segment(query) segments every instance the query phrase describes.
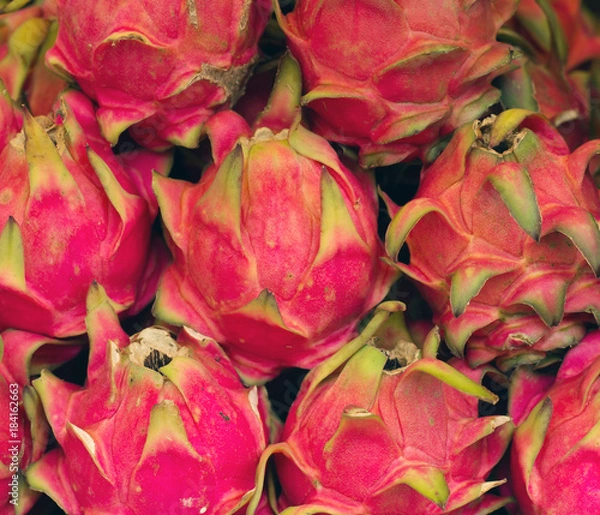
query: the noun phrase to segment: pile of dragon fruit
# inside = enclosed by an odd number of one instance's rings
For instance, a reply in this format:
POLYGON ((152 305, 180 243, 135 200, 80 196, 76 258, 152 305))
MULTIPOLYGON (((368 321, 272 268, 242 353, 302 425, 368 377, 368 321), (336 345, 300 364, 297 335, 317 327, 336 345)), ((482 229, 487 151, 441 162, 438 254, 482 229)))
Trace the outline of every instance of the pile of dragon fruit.
POLYGON ((578 0, 96 0, 0 0, 0 514, 430 515, 539 514, 600 514, 600 138, 600 6, 578 0))

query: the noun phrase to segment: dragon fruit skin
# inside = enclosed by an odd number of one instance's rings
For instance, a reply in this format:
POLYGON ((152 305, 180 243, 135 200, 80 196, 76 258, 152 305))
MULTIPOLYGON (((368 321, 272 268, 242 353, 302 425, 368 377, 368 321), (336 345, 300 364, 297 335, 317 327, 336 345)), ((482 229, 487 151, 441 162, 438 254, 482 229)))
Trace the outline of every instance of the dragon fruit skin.
POLYGON ((371 174, 347 168, 328 143, 299 124, 298 102, 300 90, 298 66, 292 58, 286 58, 282 64, 270 103, 252 132, 241 117, 232 112, 218 113, 208 123, 215 164, 206 171, 198 185, 156 176, 155 188, 174 261, 162 277, 154 308, 156 318, 175 325, 187 325, 214 338, 224 346, 239 372, 247 383, 258 383, 274 377, 285 367, 311 368, 350 339, 360 319, 384 297, 396 276, 395 271, 381 260, 384 253, 377 231, 377 198, 371 174))
POLYGON ((68 513, 75 515, 93 512, 122 514, 181 513, 234 514, 244 506, 255 489, 255 471, 261 452, 268 443, 267 406, 263 390, 257 387, 245 388, 220 347, 213 341, 187 328, 181 331, 176 342, 161 328, 148 328, 130 338, 123 332, 110 302, 100 287, 95 285, 89 290, 87 323, 90 340, 90 356, 86 386, 81 387, 62 381, 45 370, 33 383, 59 446, 48 453, 28 469, 27 478, 32 487, 47 494, 68 513))
MULTIPOLYGON (((431 514, 452 513, 489 513, 507 501, 484 493, 501 482, 485 482, 486 476, 507 449, 512 431, 510 419, 504 416, 478 418, 478 400, 493 402, 498 398, 479 384, 485 369, 473 370, 457 359, 453 363, 456 368, 435 358, 439 337, 434 330, 428 336, 421 359, 411 360, 405 368, 390 372, 384 370, 387 358, 383 352, 367 343, 378 334, 380 322, 391 314, 381 308, 360 336, 307 375, 285 423, 281 441, 268 447, 262 457, 259 473, 263 473, 268 459, 273 455, 282 491, 279 504, 285 515, 312 513, 339 515, 373 515, 415 513, 431 514)), ((417 357, 416 346, 403 341, 404 348, 409 344, 417 357)))
POLYGON ((286 35, 291 52, 301 65, 305 93, 302 102, 311 109, 312 129, 327 139, 360 148, 361 163, 366 166, 381 166, 418 157, 442 136, 480 116, 500 98, 500 92, 491 85, 492 79, 511 68, 512 48, 495 40, 498 29, 514 12, 517 2, 509 0, 491 2, 455 0, 447 3, 440 9, 432 9, 428 3, 403 0, 388 1, 378 0, 332 1, 299 0, 292 12, 285 16, 277 12, 280 25, 286 35))
POLYGON ((594 331, 586 336, 579 344, 568 352, 555 378, 535 372, 526 367, 518 369, 511 381, 509 409, 517 425, 511 452, 512 487, 523 515, 538 514, 565 515, 575 513, 600 513, 600 451, 598 447, 600 422, 600 331, 594 331))
POLYGON ((508 110, 499 115, 460 129, 437 160, 423 171, 423 179, 415 198, 397 211, 388 229, 386 244, 390 256, 396 256, 405 240, 410 250, 410 264, 397 263, 397 267, 413 279, 434 311, 435 322, 439 325, 446 341, 456 355, 465 355, 473 366, 496 359, 499 365, 509 368, 521 361, 541 360, 547 351, 576 344, 585 334, 586 324, 600 319, 600 283, 595 274, 600 270, 600 199, 588 169, 589 160, 600 151, 600 140, 590 141, 572 153, 554 127, 542 116, 522 110, 508 110))
MULTIPOLYGON (((12 112, 13 120, 4 138, 7 142, 0 155, 0 200, 0 330, 12 327, 62 338, 85 333, 85 299, 90 285, 94 280, 103 281, 116 309, 124 315, 137 313, 153 299, 160 274, 168 258, 166 250, 152 234, 152 225, 158 210, 157 200, 151 190, 152 170, 166 171, 170 168, 171 156, 143 151, 115 156, 100 134, 92 104, 81 92, 69 91, 61 95, 52 117, 33 117, 27 113, 23 116, 22 131, 14 133, 22 115, 12 112)), ((10 100, 3 96, 4 105, 0 111, 7 116, 11 115, 10 100)))
POLYGON ((57 0, 59 30, 55 45, 47 54, 48 65, 74 78, 85 93, 99 103, 97 116, 104 135, 111 144, 115 144, 120 134, 129 127, 136 125, 131 132, 138 142, 150 148, 163 148, 171 144, 195 147, 202 132, 203 122, 217 110, 231 105, 242 92, 246 78, 257 57, 257 42, 269 18, 272 6, 269 0, 230 0, 217 3, 207 3, 195 1, 161 2, 154 0, 127 2, 106 1, 93 3, 71 0, 57 0))

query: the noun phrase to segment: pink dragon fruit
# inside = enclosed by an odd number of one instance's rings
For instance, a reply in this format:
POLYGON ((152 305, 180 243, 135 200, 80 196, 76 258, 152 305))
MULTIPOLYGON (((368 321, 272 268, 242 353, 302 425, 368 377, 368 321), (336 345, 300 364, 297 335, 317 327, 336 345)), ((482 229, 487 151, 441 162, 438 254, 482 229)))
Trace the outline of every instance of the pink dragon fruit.
POLYGON ((31 490, 24 477, 24 473, 30 464, 40 459, 45 450, 48 439, 48 427, 38 395, 29 385, 29 378, 43 367, 52 367, 67 361, 81 350, 84 342, 55 340, 44 336, 15 330, 8 330, 0 333, 0 405, 5 415, 5 425, 0 432, 0 481, 3 486, 0 502, 0 514, 5 515, 27 513, 39 497, 39 493, 31 490))
POLYGON ((582 67, 588 61, 600 57, 600 35, 595 36, 577 1, 561 0, 538 2, 534 0, 521 0, 515 15, 501 31, 500 39, 522 49, 524 55, 518 59, 519 67, 499 79, 503 105, 508 108, 524 108, 541 112, 554 123, 573 150, 590 138, 590 72, 582 67))
POLYGON ((267 461, 273 455, 282 491, 278 504, 286 515, 316 513, 324 515, 445 514, 487 514, 502 506, 507 500, 485 493, 504 481, 486 482, 486 478, 507 448, 513 428, 507 416, 478 417, 478 401, 495 402, 497 397, 479 384, 486 369, 471 370, 464 362, 454 359, 451 365, 435 358, 440 337, 435 329, 430 333, 421 352, 407 340, 385 342, 380 325, 398 305, 390 302, 383 305, 361 335, 307 375, 285 423, 281 442, 268 447, 262 457, 258 475, 264 474, 267 461), (388 358, 399 361, 404 367, 386 371, 388 358))
POLYGON ((600 513, 600 451, 598 443, 600 439, 600 331, 594 331, 586 336, 577 346, 568 352, 556 377, 535 372, 526 367, 519 368, 511 379, 509 410, 517 426, 514 436, 511 453, 512 487, 522 515, 569 515, 577 513, 600 513))
POLYGON ((45 64, 45 54, 53 44, 56 37, 57 27, 56 21, 52 21, 53 13, 53 3, 47 0, 14 12, 7 5, 0 17, 0 79, 3 80, 10 97, 17 102, 26 104, 30 112, 36 116, 49 114, 59 93, 68 86, 66 81, 51 71, 45 64))
POLYGON ((103 134, 112 145, 124 130, 135 125, 132 134, 141 144, 155 149, 171 144, 196 147, 205 120, 217 110, 231 105, 241 94, 250 69, 257 58, 257 42, 269 18, 271 7, 270 0, 231 0, 216 2, 183 1, 167 2, 148 0, 134 2, 57 0, 59 30, 55 46, 46 54, 49 65, 76 80, 84 92, 99 103, 97 115, 103 134))
POLYGON ((62 95, 51 117, 33 117, 25 112, 20 133, 14 130, 20 123, 21 115, 13 111, 6 97, 0 97, 2 117, 9 118, 10 124, 3 124, 5 143, 0 156, 0 330, 11 327, 40 333, 55 337, 67 337, 85 332, 85 298, 90 285, 95 280, 103 282, 118 312, 129 315, 138 312, 152 300, 159 277, 167 258, 166 251, 152 235, 152 224, 157 214, 157 202, 151 190, 152 168, 165 173, 171 162, 170 156, 143 151, 115 156, 100 134, 92 104, 81 92, 69 91, 62 95))
POLYGON ((255 490, 255 472, 259 458, 269 439, 268 408, 264 390, 257 387, 245 388, 221 348, 213 341, 187 328, 182 329, 176 342, 164 328, 150 327, 129 338, 121 328, 112 304, 100 286, 93 284, 88 297, 88 315, 86 320, 90 341, 90 355, 86 385, 81 387, 62 381, 45 370, 33 383, 59 446, 46 454, 27 470, 27 479, 32 487, 47 494, 69 514, 78 515, 85 513, 137 514, 162 513, 240 514, 255 490))
POLYGON ((51 22, 43 17, 42 7, 32 6, 21 10, 0 15, 0 76, 11 98, 15 100, 19 98, 31 67, 36 59, 40 48, 47 36, 51 22))
POLYGON ((498 364, 508 368, 520 361, 542 359, 547 351, 574 344, 584 336, 587 323, 600 323, 600 281, 597 277, 600 267, 600 199, 588 168, 589 159, 600 152, 600 140, 590 141, 571 154, 563 138, 545 117, 522 110, 509 110, 459 130, 444 151, 432 165, 424 168, 422 182, 415 197, 397 212, 388 229, 386 243, 389 255, 395 257, 405 241, 410 251, 410 264, 397 263, 397 267, 414 280, 433 310, 446 342, 457 356, 465 353, 470 364, 477 365, 498 358, 498 364))
POLYGON ((251 131, 245 121, 233 112, 219 113, 209 121, 209 129, 215 164, 207 170, 198 185, 157 176, 155 188, 174 261, 162 277, 154 309, 155 317, 172 324, 187 325, 220 341, 246 381, 256 383, 275 377, 283 368, 293 366, 310 368, 343 345, 353 333, 359 320, 384 297, 395 277, 393 269, 381 261, 382 246, 377 234, 377 199, 371 175, 358 170, 356 174, 346 167, 328 143, 301 126, 299 108, 300 80, 297 63, 288 57, 283 62, 270 103, 251 131))
POLYGON ((359 147, 363 164, 370 166, 386 165, 420 156, 441 136, 449 134, 456 128, 481 116, 501 95, 491 84, 492 79, 511 68, 512 50, 508 45, 496 42, 496 34, 501 25, 512 15, 518 3, 514 0, 483 1, 453 0, 435 8, 428 2, 402 0, 367 0, 341 1, 298 0, 293 11, 285 16, 277 12, 280 25, 287 37, 291 52, 301 65, 305 92, 302 102, 310 108, 314 130, 329 140, 359 147))

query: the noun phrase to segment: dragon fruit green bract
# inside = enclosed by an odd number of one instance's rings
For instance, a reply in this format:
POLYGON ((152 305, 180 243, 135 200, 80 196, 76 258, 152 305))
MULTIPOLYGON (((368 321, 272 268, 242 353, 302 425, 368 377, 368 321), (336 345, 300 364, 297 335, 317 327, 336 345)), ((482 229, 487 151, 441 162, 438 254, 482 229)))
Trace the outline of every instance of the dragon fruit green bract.
POLYGON ((570 515, 574 513, 600 513, 600 451, 598 444, 600 437, 600 331, 594 331, 568 352, 555 378, 523 368, 518 370, 512 380, 509 412, 518 426, 515 432, 511 453, 512 487, 522 515, 570 515))
POLYGON ((59 445, 27 470, 27 479, 33 488, 47 493, 70 515, 95 512, 122 514, 175 513, 230 515, 238 512, 249 500, 255 489, 255 470, 261 453, 269 439, 266 397, 258 387, 245 389, 221 348, 213 341, 185 328, 181 331, 176 342, 163 328, 151 327, 130 338, 121 328, 117 317, 101 287, 93 285, 89 293, 87 323, 90 340, 90 356, 86 386, 81 387, 62 381, 46 371, 33 383, 59 445))
POLYGON ((360 336, 309 373, 286 421, 281 441, 268 447, 262 457, 259 473, 263 473, 267 459, 273 455, 283 492, 278 504, 285 515, 313 513, 336 515, 443 514, 487 514, 505 504, 506 500, 485 493, 504 481, 486 481, 487 476, 507 448, 513 429, 508 416, 478 417, 478 401, 495 402, 497 397, 479 384, 486 369, 472 370, 461 361, 455 359, 452 366, 435 358, 440 338, 435 330, 426 338, 421 359, 415 346, 406 341, 388 342, 383 351, 369 344, 385 318, 390 315, 385 309, 396 309, 386 302, 360 336), (385 371, 387 357, 409 357, 398 370, 385 371))
POLYGON ((285 16, 278 14, 280 24, 286 35, 291 52, 300 62, 306 94, 302 100, 312 111, 313 129, 327 139, 359 147, 363 164, 370 166, 381 166, 417 157, 440 137, 477 118, 499 99, 500 92, 491 85, 492 79, 510 68, 512 53, 510 46, 495 41, 497 30, 513 13, 518 3, 514 0, 452 0, 433 6, 426 2, 411 0, 362 0, 342 1, 298 0, 293 11, 285 16))
POLYGON ((152 225, 159 207, 151 190, 152 169, 165 173, 170 168, 170 155, 143 151, 115 156, 100 133, 91 101, 80 92, 69 91, 60 96, 52 116, 34 118, 28 112, 23 115, 22 130, 17 132, 22 115, 14 110, 6 97, 0 97, 2 117, 9 122, 4 147, 0 154, 0 314, 0 330, 11 328, 33 331, 55 337, 65 337, 85 333, 85 299, 92 281, 102 281, 119 313, 135 314, 150 303, 155 293, 159 275, 167 261, 167 253, 160 241, 152 236, 152 225))
POLYGON ((386 243, 389 255, 395 257, 406 240, 410 253, 410 264, 397 263, 398 268, 414 280, 433 310, 446 342, 457 356, 465 353, 471 365, 498 359, 507 368, 523 360, 541 359, 547 351, 576 344, 586 332, 586 324, 600 322, 600 281, 596 276, 600 268, 600 198, 588 168, 589 160, 600 152, 600 140, 590 141, 571 154, 566 143, 545 117, 522 110, 509 110, 460 129, 437 160, 423 171, 423 178, 416 196, 396 213, 388 229, 386 243))
POLYGON ((169 323, 189 326, 214 338, 225 347, 235 366, 247 382, 256 383, 275 377, 283 368, 295 366, 309 368, 335 351, 349 339, 361 317, 384 297, 395 277, 395 271, 381 260, 383 249, 377 233, 377 201, 371 175, 359 170, 353 171, 346 167, 328 143, 299 124, 299 74, 296 62, 287 56, 283 61, 270 103, 251 132, 244 120, 233 112, 218 113, 210 121, 209 131, 215 162, 196 185, 157 176, 155 188, 174 261, 161 280, 154 308, 156 317, 169 323))
POLYGON ((271 12, 271 0, 225 0, 217 2, 205 2, 181 0, 165 2, 153 0, 127 2, 117 1, 92 2, 73 0, 58 0, 57 7, 59 30, 55 46, 46 54, 49 65, 70 75, 89 96, 99 103, 98 118, 104 135, 111 144, 115 144, 120 134, 133 124, 132 134, 141 144, 153 148, 175 144, 193 147, 197 144, 205 120, 216 110, 231 105, 241 93, 250 69, 257 57, 257 43, 271 12))

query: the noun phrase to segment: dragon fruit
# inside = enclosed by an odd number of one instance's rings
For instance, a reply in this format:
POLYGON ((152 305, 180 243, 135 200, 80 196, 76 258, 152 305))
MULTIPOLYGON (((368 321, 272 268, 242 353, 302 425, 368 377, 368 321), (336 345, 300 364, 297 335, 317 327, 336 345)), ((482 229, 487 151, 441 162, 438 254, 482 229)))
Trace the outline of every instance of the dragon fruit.
POLYGON ((397 211, 388 229, 386 243, 389 255, 395 258, 405 241, 410 251, 410 264, 397 263, 397 267, 414 281, 433 310, 446 342, 456 355, 465 355, 473 366, 496 359, 499 366, 509 368, 520 362, 542 359, 547 351, 576 344, 585 334, 587 323, 600 322, 600 282, 596 275, 600 269, 600 198, 588 169, 589 160, 600 152, 600 140, 590 141, 571 154, 563 139, 545 117, 522 110, 510 110, 461 128, 433 165, 424 167, 422 182, 414 199, 397 211))
POLYGON ((377 233, 377 200, 371 174, 347 168, 328 142, 301 126, 299 109, 300 81, 297 63, 287 56, 283 61, 269 105, 251 130, 241 117, 230 111, 217 114, 210 120, 208 129, 215 161, 197 184, 156 176, 155 188, 174 261, 162 277, 154 307, 155 316, 170 324, 187 325, 214 338, 224 346, 239 372, 248 383, 258 383, 274 377, 285 367, 310 368, 343 345, 353 333, 359 320, 384 297, 396 275, 393 269, 381 261, 383 249, 377 233))
POLYGON ((168 258, 166 250, 152 234, 152 225, 159 209, 151 188, 152 168, 165 173, 170 167, 171 156, 142 151, 115 156, 100 133, 91 101, 80 92, 68 91, 61 96, 51 117, 33 117, 29 114, 15 113, 6 95, 0 99, 4 133, 0 163, 0 330, 11 327, 58 337, 68 337, 85 332, 85 299, 91 283, 95 280, 103 282, 117 310, 124 315, 136 313, 149 304, 155 293, 158 278, 168 258), (22 123, 22 131, 14 131, 22 123))
POLYGON ((594 36, 587 20, 583 15, 578 2, 559 0, 539 3, 534 0, 521 0, 515 15, 501 31, 500 39, 520 48, 524 54, 517 62, 521 66, 499 78, 503 105, 508 108, 524 108, 541 112, 554 123, 573 150, 589 139, 590 127, 590 82, 589 71, 581 68, 588 61, 600 57, 600 36, 594 36))
POLYGON ((313 129, 329 140, 359 147, 362 163, 368 166, 387 165, 425 155, 432 144, 458 127, 477 118, 499 99, 501 93, 491 85, 492 79, 511 68, 512 47, 495 41, 497 32, 518 6, 515 0, 484 1, 456 0, 432 7, 431 3, 403 0, 374 0, 336 1, 298 0, 293 11, 285 16, 278 12, 278 20, 287 37, 290 50, 301 66, 305 92, 303 102, 312 112, 313 129))
POLYGON ((255 470, 261 453, 269 441, 268 408, 263 390, 257 387, 245 388, 220 347, 213 341, 187 328, 182 329, 176 342, 164 328, 149 327, 130 338, 121 328, 112 304, 100 286, 93 285, 88 296, 88 315, 86 320, 90 341, 90 354, 86 384, 82 387, 65 382, 45 371, 33 383, 59 446, 46 454, 27 470, 27 479, 32 487, 49 495, 68 513, 74 515, 93 512, 133 514, 165 513, 239 514, 255 490, 255 470))
POLYGON ((31 68, 37 57, 40 48, 47 36, 51 22, 43 17, 42 9, 36 5, 21 10, 0 15, 0 76, 10 96, 15 100, 19 99, 23 87, 31 68))
POLYGON ((77 81, 82 90, 99 104, 97 116, 104 135, 111 144, 115 144, 123 131, 132 126, 131 134, 143 145, 157 149, 172 144, 195 147, 201 134, 204 122, 215 111, 231 105, 241 95, 248 74, 257 57, 257 43, 271 12, 271 0, 232 0, 206 3, 195 0, 170 2, 150 0, 130 2, 57 0, 59 30, 55 45, 47 54, 47 62, 53 68, 77 81))
POLYGON ((35 391, 29 387, 29 378, 43 367, 52 367, 67 361, 81 350, 83 342, 55 340, 44 336, 15 330, 8 330, 0 333, 0 404, 5 415, 5 426, 0 432, 0 481, 3 486, 0 502, 0 511, 3 515, 27 513, 35 503, 39 496, 39 492, 32 491, 24 478, 24 473, 29 465, 42 457, 48 441, 48 428, 39 397, 35 391))
POLYGON ((536 372, 527 367, 519 368, 511 380, 509 412, 518 426, 515 431, 511 453, 512 487, 519 504, 520 512, 524 515, 538 514, 569 515, 575 513, 600 513, 600 451, 598 447, 600 423, 600 331, 594 331, 588 335, 574 348, 568 352, 556 376, 536 372))
POLYGON ((504 480, 485 482, 489 472, 505 452, 513 429, 508 416, 478 417, 478 401, 495 402, 498 397, 479 384, 487 369, 472 370, 457 358, 449 364, 436 359, 439 337, 436 329, 429 334, 421 352, 407 340, 385 341, 385 319, 399 325, 403 321, 396 302, 383 304, 362 334, 333 356, 309 372, 285 423, 281 441, 268 447, 261 458, 259 477, 264 474, 267 461, 273 455, 282 492, 278 503, 286 515, 313 513, 337 515, 380 515, 393 513, 444 514, 490 514, 508 501, 486 493, 504 480), (404 366, 394 370, 385 369, 389 358, 404 366))

